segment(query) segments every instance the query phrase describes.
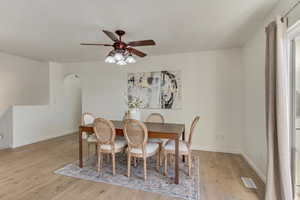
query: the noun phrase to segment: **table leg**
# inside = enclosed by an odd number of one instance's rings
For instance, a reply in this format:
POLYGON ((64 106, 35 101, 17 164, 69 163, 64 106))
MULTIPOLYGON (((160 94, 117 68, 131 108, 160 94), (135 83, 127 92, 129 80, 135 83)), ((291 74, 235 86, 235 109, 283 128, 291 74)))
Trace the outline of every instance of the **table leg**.
POLYGON ((179 138, 176 138, 175 141, 175 184, 179 184, 179 138))
POLYGON ((83 166, 83 160, 82 153, 83 155, 82 148, 82 131, 80 127, 79 130, 79 135, 78 133, 79 137, 79 167, 82 168, 83 166))
MULTIPOLYGON (((182 136, 182 140, 185 141, 185 131, 183 131, 182 136)), ((182 161, 185 162, 185 156, 183 154, 182 159, 182 161)))

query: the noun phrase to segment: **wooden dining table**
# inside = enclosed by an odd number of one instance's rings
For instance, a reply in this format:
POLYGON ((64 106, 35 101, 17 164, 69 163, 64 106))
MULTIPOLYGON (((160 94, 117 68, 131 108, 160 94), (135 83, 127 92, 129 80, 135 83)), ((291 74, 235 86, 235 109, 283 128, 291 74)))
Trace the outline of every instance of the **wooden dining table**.
MULTIPOLYGON (((165 123, 157 123, 145 122, 145 124, 148 130, 148 138, 155 138, 168 139, 175 140, 175 164, 174 171, 175 169, 175 174, 174 181, 175 179, 175 184, 179 184, 179 142, 180 138, 185 139, 185 125, 183 124, 165 123)), ((87 125, 81 125, 79 128, 79 167, 82 168, 83 166, 83 150, 82 146, 83 144, 82 133, 84 132, 88 134, 92 134, 94 133, 93 124, 89 124, 87 125)), ((120 121, 112 120, 113 125, 114 124, 116 131, 116 135, 122 136, 123 135, 123 129, 124 125, 123 121, 120 121)))

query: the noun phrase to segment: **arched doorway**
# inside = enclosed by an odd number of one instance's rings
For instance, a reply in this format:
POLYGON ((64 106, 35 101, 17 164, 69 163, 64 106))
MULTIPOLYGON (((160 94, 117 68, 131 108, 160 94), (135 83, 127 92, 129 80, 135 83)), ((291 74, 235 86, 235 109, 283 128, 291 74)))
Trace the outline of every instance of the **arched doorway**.
POLYGON ((70 122, 72 127, 77 128, 80 123, 80 120, 82 112, 82 100, 81 83, 80 78, 78 75, 74 74, 69 74, 65 76, 64 81, 64 110, 66 111, 67 119, 71 119, 69 120, 70 122))

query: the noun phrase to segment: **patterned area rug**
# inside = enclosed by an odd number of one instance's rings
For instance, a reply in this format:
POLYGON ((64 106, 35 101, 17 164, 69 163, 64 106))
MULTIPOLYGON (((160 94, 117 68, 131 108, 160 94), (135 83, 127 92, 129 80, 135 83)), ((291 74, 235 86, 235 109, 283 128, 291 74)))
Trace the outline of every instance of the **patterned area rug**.
POLYGON ((106 160, 105 159, 100 173, 97 172, 96 167, 96 156, 92 157, 84 163, 84 168, 79 168, 77 163, 69 164, 62 168, 55 171, 56 174, 58 174, 91 181, 100 182, 121 186, 143 191, 157 193, 168 196, 180 198, 188 200, 199 200, 199 176, 198 172, 199 160, 197 157, 193 157, 192 177, 187 176, 187 167, 184 163, 180 162, 180 184, 174 184, 174 171, 173 164, 169 165, 168 176, 163 176, 161 171, 160 173, 155 170, 156 163, 155 159, 148 158, 147 165, 147 180, 143 181, 143 164, 142 160, 138 161, 137 168, 132 165, 131 172, 131 176, 129 179, 126 175, 127 169, 127 164, 126 155, 122 154, 116 154, 116 175, 112 177, 111 161, 106 160))

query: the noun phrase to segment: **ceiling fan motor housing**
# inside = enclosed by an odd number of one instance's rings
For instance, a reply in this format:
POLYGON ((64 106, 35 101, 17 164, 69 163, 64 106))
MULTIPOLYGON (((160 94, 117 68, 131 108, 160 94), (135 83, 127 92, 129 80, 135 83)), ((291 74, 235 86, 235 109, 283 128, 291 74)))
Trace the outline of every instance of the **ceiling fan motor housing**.
POLYGON ((116 41, 113 45, 115 50, 125 50, 127 46, 128 45, 123 42, 119 41, 117 43, 116 41))
POLYGON ((119 36, 121 37, 122 36, 125 34, 125 31, 121 30, 116 30, 115 33, 119 36))

